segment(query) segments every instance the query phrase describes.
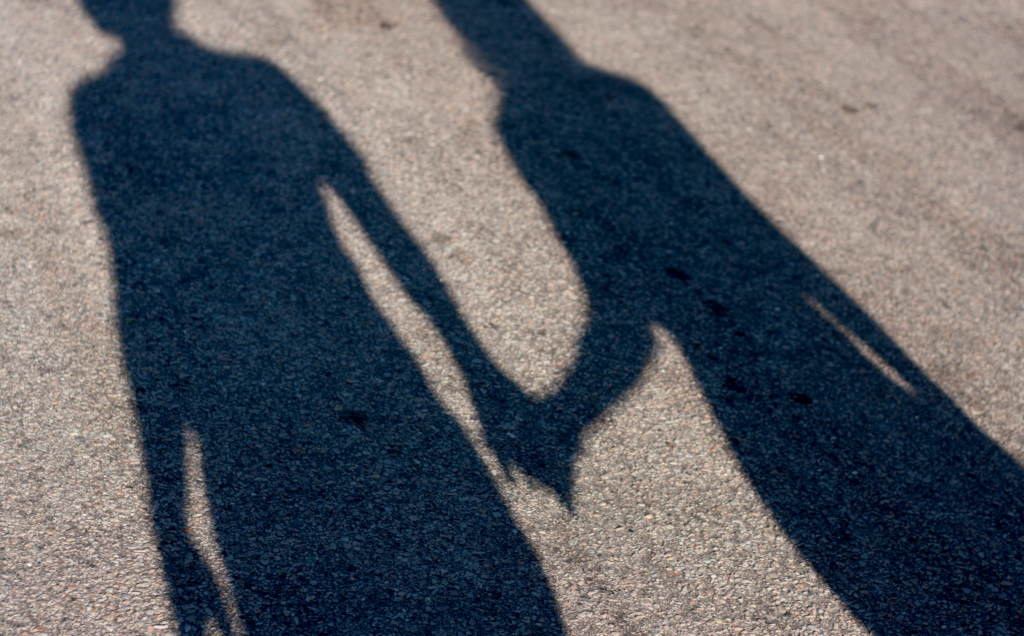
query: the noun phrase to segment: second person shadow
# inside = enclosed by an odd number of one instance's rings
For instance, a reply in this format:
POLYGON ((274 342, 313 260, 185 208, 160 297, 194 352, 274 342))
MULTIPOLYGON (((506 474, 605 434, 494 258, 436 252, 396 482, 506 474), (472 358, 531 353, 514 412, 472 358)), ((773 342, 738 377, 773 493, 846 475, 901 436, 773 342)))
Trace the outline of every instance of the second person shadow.
POLYGON ((437 0, 483 70, 493 76, 503 92, 498 129, 524 179, 538 195, 585 283, 591 311, 576 366, 556 396, 532 401, 491 364, 473 364, 486 357, 432 275, 395 259, 420 303, 432 313, 467 372, 489 441, 501 461, 539 479, 572 506, 572 463, 582 432, 636 381, 650 355, 653 324, 667 327, 681 346, 753 486, 797 547, 861 621, 877 634, 950 633, 1022 633, 1024 629, 1024 475, 1019 465, 973 425, 958 409, 842 291, 752 205, 657 99, 639 85, 584 66, 523 0, 437 0))

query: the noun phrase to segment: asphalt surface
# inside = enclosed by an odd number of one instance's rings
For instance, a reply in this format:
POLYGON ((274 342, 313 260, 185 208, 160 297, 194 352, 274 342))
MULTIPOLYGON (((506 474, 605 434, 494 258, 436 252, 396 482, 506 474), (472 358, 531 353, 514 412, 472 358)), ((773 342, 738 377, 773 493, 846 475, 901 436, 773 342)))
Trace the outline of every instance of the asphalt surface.
POLYGON ((0 14, 0 634, 1023 634, 1024 615, 1024 8, 1016 2, 670 2, 469 0, 391 1, 6 0, 0 14))

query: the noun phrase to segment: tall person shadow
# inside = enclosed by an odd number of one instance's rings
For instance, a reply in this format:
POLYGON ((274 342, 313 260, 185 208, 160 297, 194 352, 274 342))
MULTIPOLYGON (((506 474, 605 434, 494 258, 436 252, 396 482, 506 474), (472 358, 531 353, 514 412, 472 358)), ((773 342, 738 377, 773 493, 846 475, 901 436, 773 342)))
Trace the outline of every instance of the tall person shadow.
POLYGON ((431 312, 467 373, 490 445, 505 466, 516 466, 548 486, 572 507, 572 463, 582 431, 636 382, 652 350, 652 325, 663 325, 678 341, 755 489, 794 543, 839 596, 873 633, 1024 633, 1024 475, 1018 464, 978 430, 863 312, 748 201, 658 100, 638 85, 584 66, 523 0, 437 0, 481 66, 504 90, 498 128, 523 177, 538 195, 577 266, 590 299, 589 321, 575 368, 558 393, 546 400, 532 401, 485 359, 481 348, 428 271, 402 267, 416 299, 431 312))
POLYGON ((483 465, 457 425, 436 403, 410 358, 362 288, 357 273, 339 250, 317 188, 333 187, 369 230, 409 263, 421 257, 365 176, 360 160, 319 109, 281 73, 265 62, 206 51, 173 30, 166 0, 83 0, 99 27, 122 38, 126 50, 102 75, 79 88, 73 98, 77 129, 115 261, 124 356, 136 399, 159 549, 180 633, 317 634, 409 634, 561 633, 559 618, 538 561, 510 518, 483 465))

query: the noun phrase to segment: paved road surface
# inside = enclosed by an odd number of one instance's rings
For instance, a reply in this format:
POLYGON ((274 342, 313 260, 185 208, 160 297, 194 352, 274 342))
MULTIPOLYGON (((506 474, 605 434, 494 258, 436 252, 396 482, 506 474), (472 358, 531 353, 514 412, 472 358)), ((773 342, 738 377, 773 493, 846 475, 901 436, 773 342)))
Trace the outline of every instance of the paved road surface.
POLYGON ((7 0, 0 16, 0 634, 1021 634, 1024 627, 1024 11, 1016 2, 779 2, 404 0, 178 0, 7 0))

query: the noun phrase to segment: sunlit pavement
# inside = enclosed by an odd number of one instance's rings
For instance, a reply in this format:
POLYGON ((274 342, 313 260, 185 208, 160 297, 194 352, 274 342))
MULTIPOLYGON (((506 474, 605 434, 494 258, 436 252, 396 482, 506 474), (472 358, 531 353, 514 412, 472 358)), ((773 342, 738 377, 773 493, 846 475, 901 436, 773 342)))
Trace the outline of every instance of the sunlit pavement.
POLYGON ((1024 8, 1016 3, 759 2, 438 0, 179 0, 168 32, 158 16, 133 22, 119 0, 4 0, 0 19, 0 634, 117 634, 1019 634, 1024 631, 1024 8))

